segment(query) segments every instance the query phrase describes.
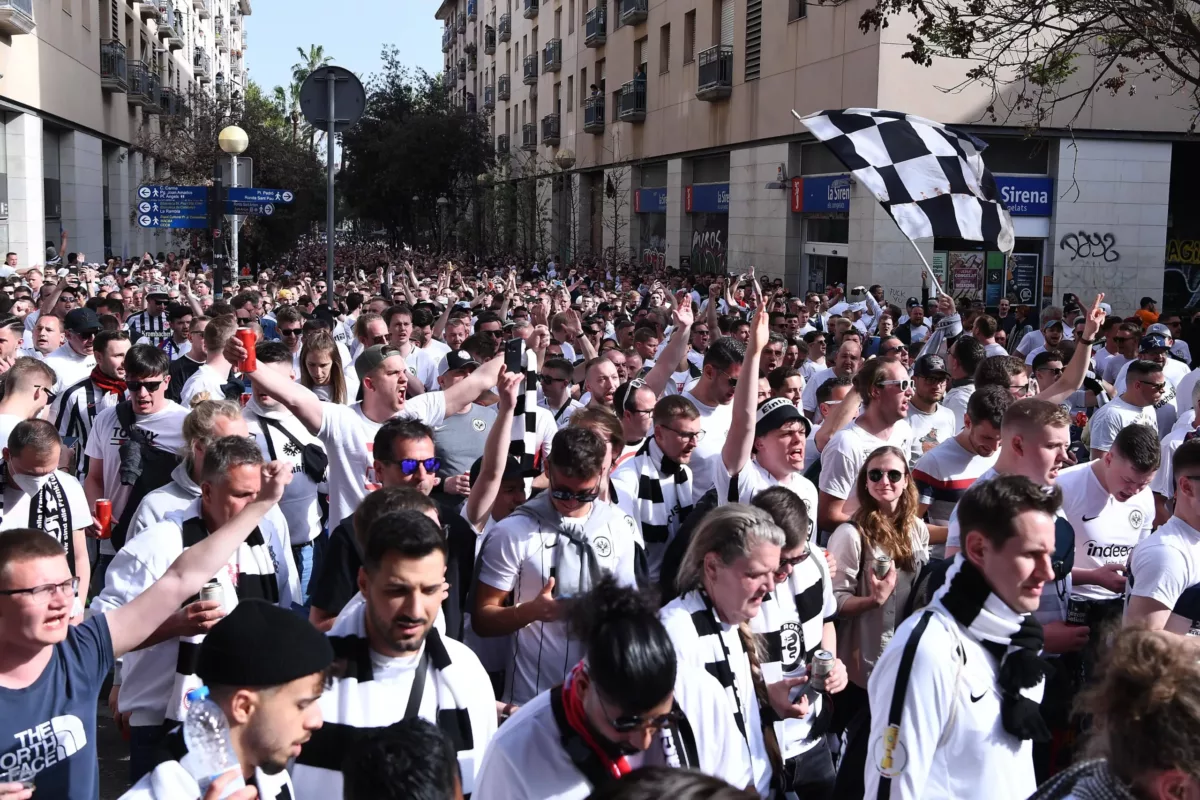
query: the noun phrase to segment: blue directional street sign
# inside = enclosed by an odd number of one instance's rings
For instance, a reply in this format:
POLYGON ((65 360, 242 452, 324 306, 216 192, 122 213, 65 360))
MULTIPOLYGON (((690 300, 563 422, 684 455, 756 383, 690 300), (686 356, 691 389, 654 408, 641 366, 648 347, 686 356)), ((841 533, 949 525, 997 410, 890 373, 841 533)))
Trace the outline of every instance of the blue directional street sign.
POLYGON ((293 192, 286 190, 259 188, 231 188, 228 193, 228 197, 225 207, 225 214, 272 216, 280 205, 290 204, 295 201, 293 192))
POLYGON ((138 190, 138 225, 145 228, 207 228, 207 188, 200 186, 141 186, 138 190))

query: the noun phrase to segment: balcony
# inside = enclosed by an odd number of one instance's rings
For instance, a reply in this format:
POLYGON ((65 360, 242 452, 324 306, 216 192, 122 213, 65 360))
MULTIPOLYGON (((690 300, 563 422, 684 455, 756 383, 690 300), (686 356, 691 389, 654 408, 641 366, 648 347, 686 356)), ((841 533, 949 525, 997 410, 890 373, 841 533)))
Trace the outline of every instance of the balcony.
POLYGON ((169 2, 159 2, 158 7, 158 15, 157 34, 160 39, 165 40, 171 38, 177 38, 181 33, 180 28, 183 22, 173 4, 169 2))
POLYGON ((175 117, 179 115, 180 97, 176 92, 168 87, 162 88, 161 99, 161 112, 163 116, 175 117))
POLYGON ((193 71, 198 79, 203 83, 207 83, 211 81, 212 64, 210 55, 200 48, 194 49, 193 67, 193 71))
POLYGON ((193 0, 193 7, 197 12, 201 19, 207 19, 211 17, 211 10, 209 4, 209 0, 193 0))
POLYGON ((465 83, 467 80, 467 74, 465 69, 459 68, 457 75, 460 82, 465 83))
POLYGON ((562 66, 562 43, 561 39, 553 39, 547 42, 543 50, 543 73, 556 73, 560 71, 562 66))
POLYGON ((157 21, 160 19, 160 8, 158 2, 139 2, 139 10, 140 18, 144 21, 152 20, 157 21))
POLYGON ((457 66, 457 72, 465 78, 465 74, 467 70, 467 61, 465 57, 458 59, 457 66))
MULTIPOLYGON (((248 35, 249 31, 244 29, 241 34, 240 46, 242 50, 248 49, 248 35)), ((237 53, 240 57, 242 51, 238 49, 237 53)))
POLYGON ((484 37, 484 51, 486 55, 494 55, 496 51, 496 46, 497 42, 496 31, 494 26, 485 26, 484 37))
POLYGON ((151 70, 149 66, 139 61, 134 61, 128 65, 129 76, 127 94, 128 103, 133 106, 145 107, 152 101, 149 94, 151 70))
POLYGON ((449 52, 454 35, 454 30, 450 27, 446 27, 443 32, 442 37, 442 52, 447 53, 449 52))
POLYGON ((477 71, 477 57, 475 52, 469 52, 467 58, 467 69, 470 71, 477 71))
POLYGON ((497 82, 497 99, 501 101, 506 101, 510 100, 511 94, 511 82, 509 74, 503 74, 498 77, 497 82))
POLYGON ((644 22, 648 17, 648 0, 619 0, 620 4, 620 20, 622 25, 635 25, 644 22))
POLYGON ((472 22, 477 20, 477 6, 478 0, 468 0, 467 5, 467 19, 472 22))
POLYGON ((467 93, 466 98, 466 110, 468 114, 477 114, 477 101, 475 93, 467 93))
POLYGON ((242 70, 241 66, 235 63, 236 64, 231 64, 230 71, 231 79, 235 81, 240 81, 242 78, 242 70))
POLYGON ((602 47, 606 42, 606 3, 602 2, 587 12, 585 20, 585 46, 591 48, 602 47))
POLYGON ((603 94, 597 94, 586 98, 584 105, 584 132, 592 134, 603 134, 605 130, 606 112, 606 102, 603 94))
POLYGON ((501 42, 509 42, 511 38, 511 16, 508 12, 499 17, 498 28, 498 40, 501 42))
POLYGON ((457 68, 452 67, 445 71, 446 82, 445 80, 447 88, 453 89, 454 85, 458 83, 458 77, 457 68))
POLYGON ((538 80, 538 59, 536 55, 531 54, 524 57, 523 68, 523 83, 527 85, 536 85, 538 80))
POLYGON ((528 152, 532 152, 536 150, 537 144, 537 125, 534 123, 527 123, 522 126, 522 136, 521 149, 528 152))
POLYGON ((230 20, 230 24, 231 30, 236 31, 241 30, 241 15, 237 13, 233 13, 230 20))
POLYGON ((35 28, 33 9, 33 0, 0 0, 0 32, 12 35, 28 34, 33 32, 35 28))
POLYGON ((619 97, 618 117, 620 121, 633 123, 645 121, 647 102, 647 94, 646 83, 644 79, 636 79, 622 85, 619 97))
POLYGON ((230 46, 230 35, 228 29, 223 26, 215 29, 214 36, 214 41, 218 50, 225 53, 229 52, 230 46))
POLYGON ((457 18, 457 32, 461 35, 465 35, 467 28, 467 19, 465 14, 460 12, 457 18))
POLYGON ((700 52, 698 56, 698 84, 696 98, 705 101, 713 101, 726 98, 731 94, 733 75, 733 45, 719 45, 700 52))
POLYGON ((524 9, 523 13, 523 17, 527 19, 536 19, 540 10, 539 5, 539 0, 523 0, 523 5, 524 9))
POLYGON ((127 50, 125 45, 117 40, 101 40, 100 45, 100 66, 101 86, 103 91, 124 93, 128 90, 127 62, 127 50))
POLYGON ((483 92, 483 107, 485 111, 492 111, 495 106, 495 88, 492 86, 485 86, 483 92))
POLYGON ((557 146, 560 142, 560 138, 561 122, 559 114, 550 114, 542 118, 541 122, 542 134, 542 143, 546 145, 557 146))
POLYGON ((147 112, 156 114, 161 113, 162 107, 162 90, 163 92, 162 80, 159 74, 151 67, 148 72, 146 93, 148 98, 143 109, 147 112))
POLYGON ((497 135, 496 142, 496 153, 499 155, 507 155, 510 150, 510 138, 508 134, 497 135))

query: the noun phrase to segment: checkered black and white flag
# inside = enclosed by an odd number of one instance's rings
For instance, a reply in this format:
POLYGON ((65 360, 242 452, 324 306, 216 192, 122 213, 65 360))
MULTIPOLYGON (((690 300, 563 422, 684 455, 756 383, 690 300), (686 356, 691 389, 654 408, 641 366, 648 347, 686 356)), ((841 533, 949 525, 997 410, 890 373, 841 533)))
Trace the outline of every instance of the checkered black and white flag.
POLYGON ((853 174, 860 183, 874 195, 910 239, 945 237, 979 241, 1009 254, 1014 247, 1014 234, 1011 218, 1000 200, 994 179, 984 165, 981 154, 987 145, 974 137, 934 121, 894 111, 866 108, 821 111, 804 117, 792 112, 853 174))

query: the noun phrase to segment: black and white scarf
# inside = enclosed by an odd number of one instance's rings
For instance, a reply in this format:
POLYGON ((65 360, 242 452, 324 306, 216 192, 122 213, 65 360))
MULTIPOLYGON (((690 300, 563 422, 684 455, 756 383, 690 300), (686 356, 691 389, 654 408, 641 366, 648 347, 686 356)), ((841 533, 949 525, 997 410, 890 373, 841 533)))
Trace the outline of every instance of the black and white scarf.
POLYGON ((645 548, 651 579, 657 581, 666 548, 693 507, 692 472, 689 466, 681 464, 666 456, 651 435, 624 468, 635 470, 638 476, 637 492, 634 505, 645 548))
MULTIPOLYGON (((464 796, 472 792, 478 762, 482 757, 486 741, 476 747, 470 709, 466 705, 469 693, 467 686, 475 674, 452 659, 446 645, 434 627, 429 632, 409 692, 400 692, 392 681, 376 681, 365 623, 366 604, 340 616, 328 634, 335 653, 336 676, 319 701, 324 717, 323 725, 303 748, 292 769, 292 775, 299 800, 323 800, 341 797, 343 792, 341 767, 346 754, 362 736, 408 717, 418 715, 423 698, 433 694, 436 710, 432 721, 453 743, 458 756, 464 796), (414 687, 422 693, 413 697, 414 687)), ((487 713, 495 713, 494 705, 487 713)))
POLYGON ((960 553, 955 558, 946 576, 945 583, 934 596, 933 602, 939 604, 978 642, 998 660, 1000 665, 997 683, 1001 694, 1001 713, 1004 730, 1019 739, 1045 742, 1050 740, 1050 731, 1041 715, 1039 704, 1021 693, 1021 689, 1031 689, 1043 682, 1048 666, 1039 656, 1044 643, 1043 627, 1032 614, 1019 614, 993 593, 982 573, 960 553))
MULTIPOLYGON (((36 496, 30 497, 27 523, 26 527, 36 530, 42 530, 60 543, 67 552, 68 561, 74 573, 73 522, 68 500, 56 473, 51 473, 46 482, 36 496)), ((22 491, 10 477, 7 463, 0 463, 0 519, 4 518, 5 510, 4 493, 10 485, 22 491)))
POLYGON ((737 684, 734 663, 748 659, 736 626, 724 628, 708 595, 701 588, 687 592, 678 599, 681 604, 688 612, 699 639, 700 655, 703 659, 705 670, 715 677, 727 694, 730 706, 734 711, 734 720, 739 732, 746 741, 749 753, 750 747, 747 731, 747 703, 758 703, 753 691, 749 688, 745 699, 737 684))
POLYGON ((1038 789, 1028 800, 1135 800, 1135 795, 1120 779, 1113 775, 1105 759, 1097 759, 1078 763, 1057 774, 1038 789))
POLYGON ((536 354, 532 351, 526 349, 523 388, 518 397, 514 412, 514 419, 510 449, 510 456, 516 457, 521 463, 522 469, 531 475, 533 470, 541 468, 537 438, 537 410, 538 366, 536 354))
MULTIPOLYGON (((275 556, 258 527, 239 546, 234 556, 214 578, 220 582, 224 592, 223 609, 228 614, 242 600, 257 599, 279 604, 281 596, 277 575, 279 567, 275 556)), ((186 694, 203 683, 195 673, 200 645, 204 639, 202 635, 179 637, 175 679, 166 715, 168 721, 181 722, 186 712, 186 694)), ((182 522, 180 532, 181 552, 199 543, 210 534, 200 516, 182 522)), ((185 601, 185 605, 197 601, 198 596, 185 601)))
MULTIPOLYGON (((164 742, 164 749, 171 759, 161 763, 122 798, 126 800, 170 800, 174 798, 202 796, 199 786, 191 771, 197 770, 187 749, 180 726, 171 730, 164 742)), ((285 770, 269 775, 259 767, 248 784, 256 787, 260 800, 292 800, 293 792, 289 773, 285 770)))

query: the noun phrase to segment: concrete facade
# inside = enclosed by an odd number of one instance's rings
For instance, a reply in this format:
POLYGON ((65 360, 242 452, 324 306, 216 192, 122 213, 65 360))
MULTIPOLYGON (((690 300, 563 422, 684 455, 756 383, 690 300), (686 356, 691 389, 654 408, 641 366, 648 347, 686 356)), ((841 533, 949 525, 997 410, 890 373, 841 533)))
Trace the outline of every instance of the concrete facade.
POLYGON ((133 216, 134 194, 140 182, 165 177, 163 170, 135 149, 141 137, 155 137, 167 115, 182 109, 150 90, 145 102, 132 97, 134 66, 142 66, 186 106, 199 96, 231 100, 242 96, 247 79, 244 56, 245 17, 251 13, 250 0, 162 0, 146 3, 129 0, 32 0, 32 18, 22 18, 25 29, 0 35, 0 131, 6 145, 0 173, 8 192, 7 220, 0 216, 0 252, 16 251, 21 267, 43 263, 48 241, 57 247, 60 231, 69 233, 68 250, 84 253, 88 261, 102 261, 106 255, 125 257, 176 248, 177 242, 168 232, 138 228, 133 216), (51 186, 57 169, 58 210, 47 208, 47 186, 51 186), (46 141, 58 149, 46 153, 46 141))

